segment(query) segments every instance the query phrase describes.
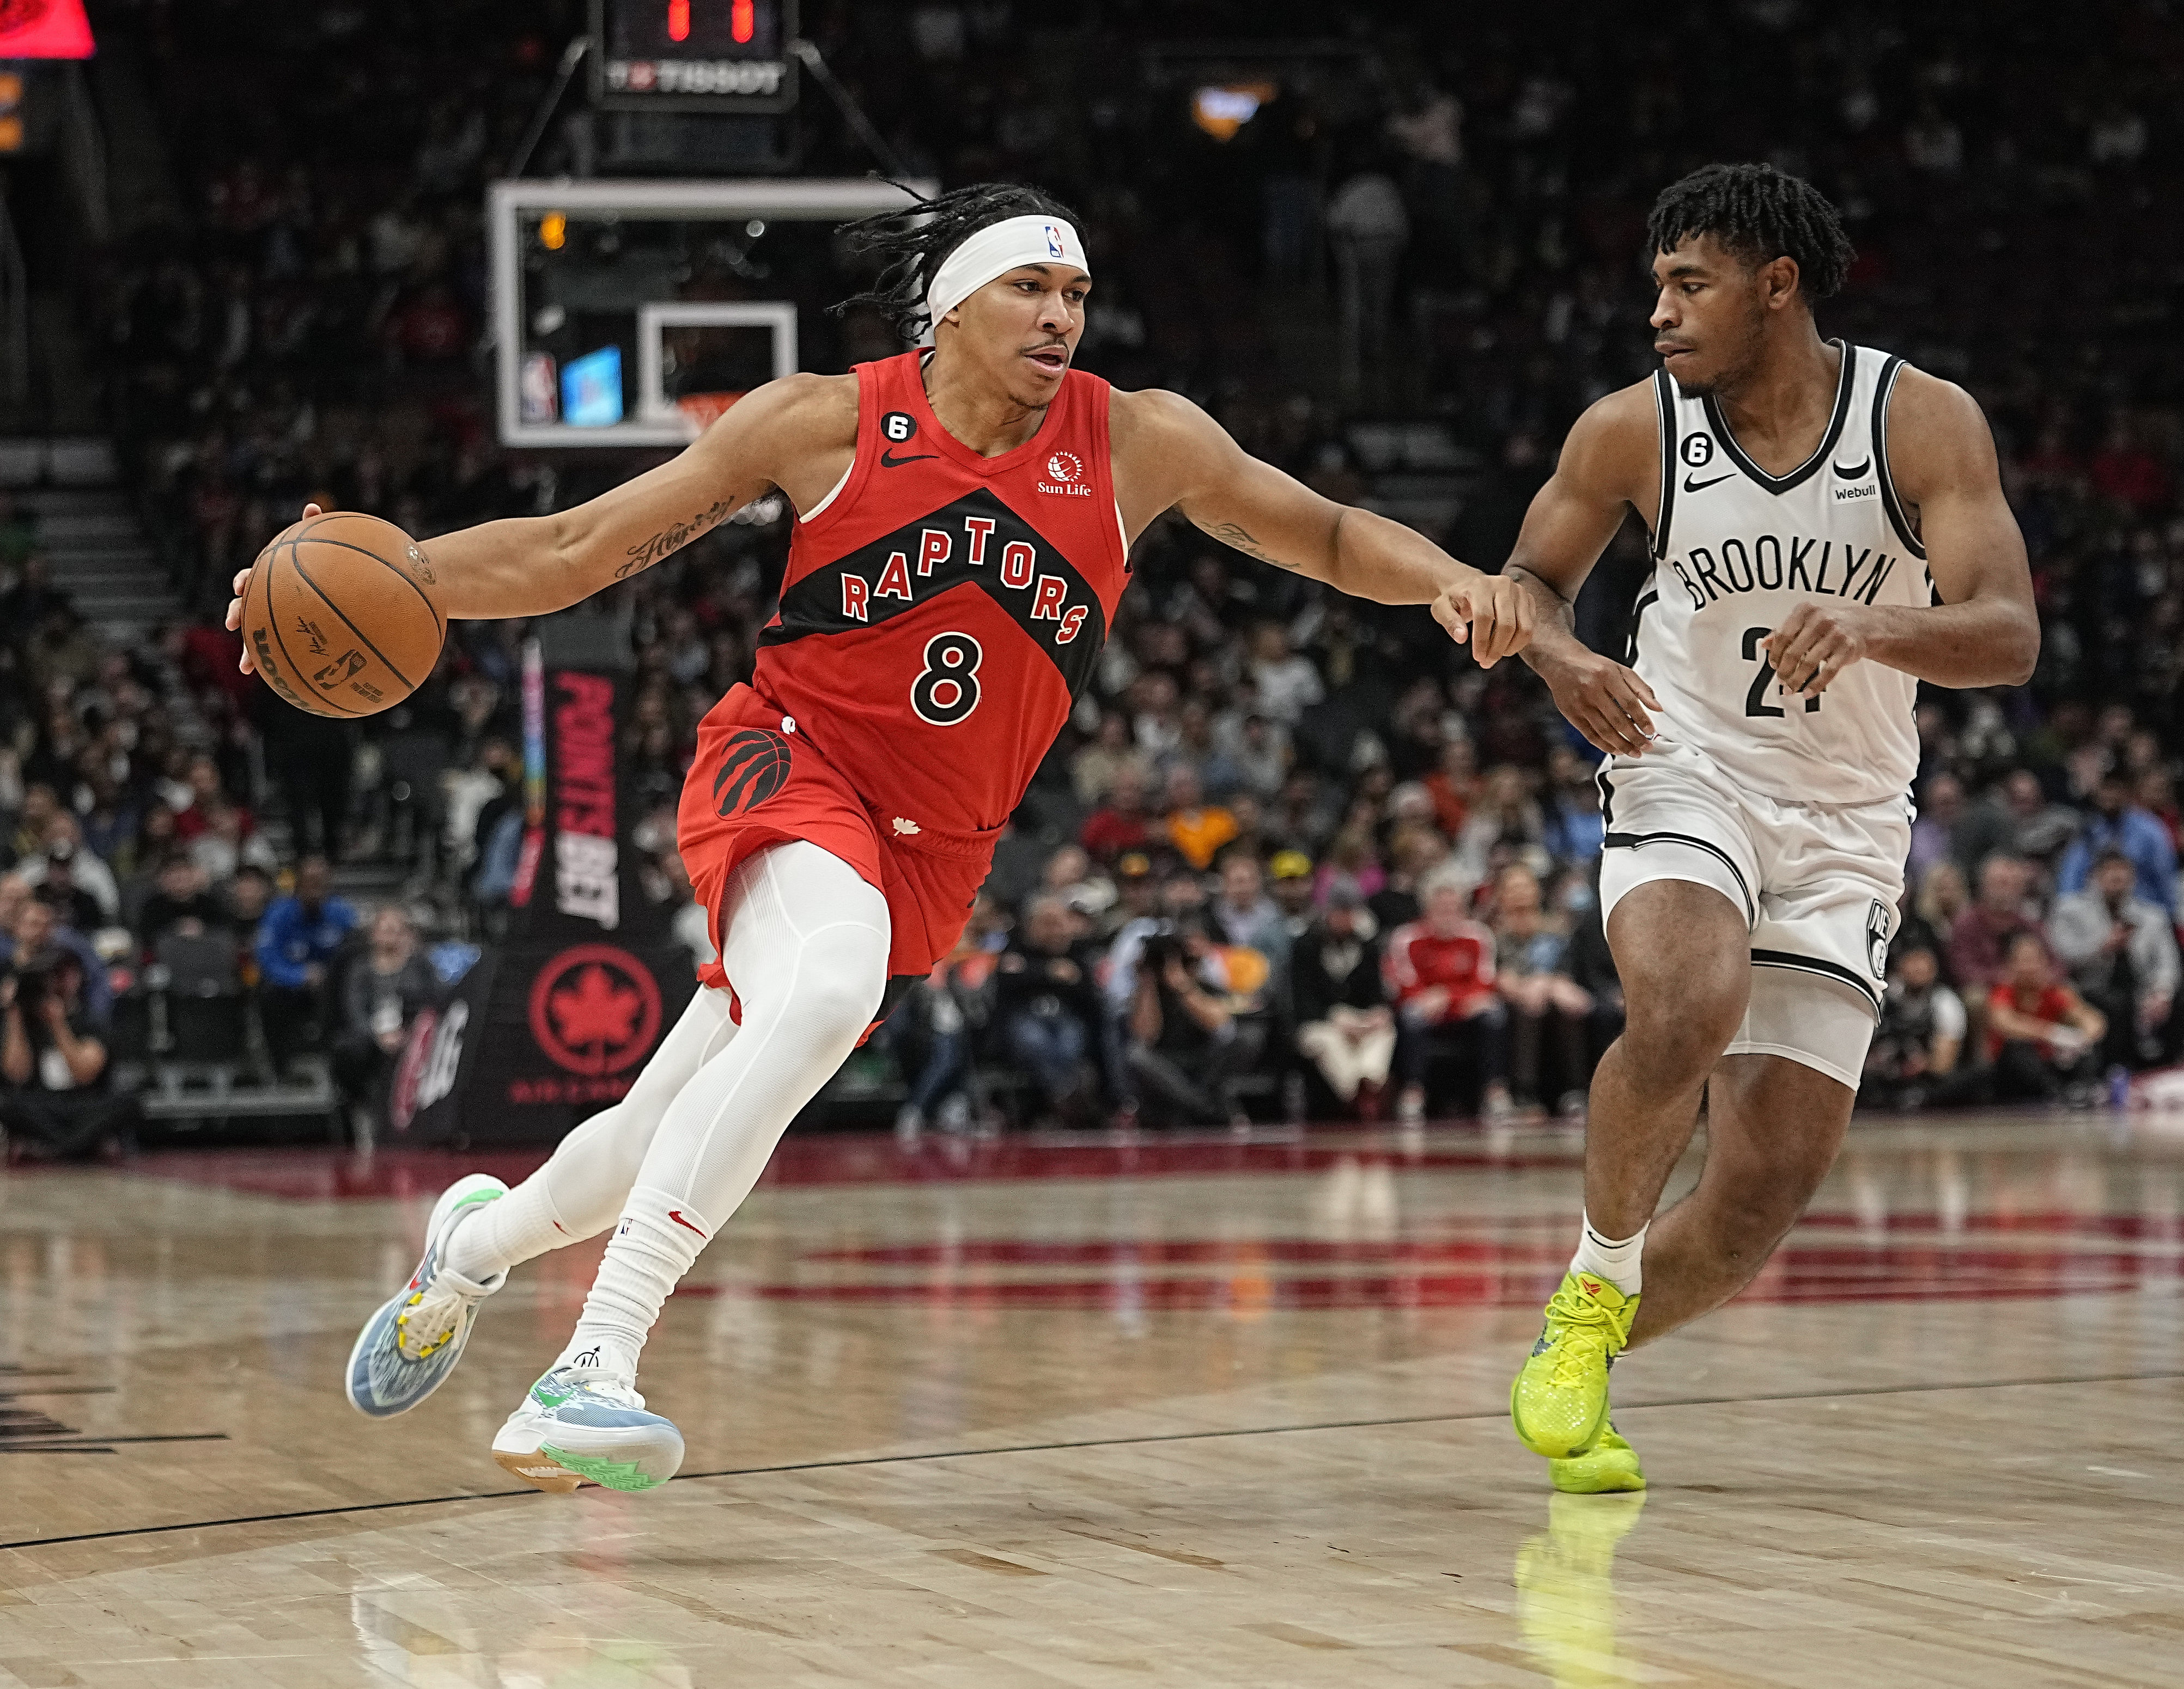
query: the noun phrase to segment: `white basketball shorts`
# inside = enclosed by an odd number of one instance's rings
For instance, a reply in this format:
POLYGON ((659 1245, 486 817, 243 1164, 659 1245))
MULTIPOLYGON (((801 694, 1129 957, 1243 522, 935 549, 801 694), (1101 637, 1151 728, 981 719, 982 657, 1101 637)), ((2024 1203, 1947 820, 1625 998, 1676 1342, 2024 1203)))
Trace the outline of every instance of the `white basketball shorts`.
POLYGON ((1748 923, 1753 975, 1747 1017, 1724 1054, 1773 1054, 1809 1066, 1855 1090, 1880 1010, 1889 940, 1895 930, 1913 813, 1908 797, 1863 805, 1802 805, 1740 789, 1701 752, 1669 744, 1636 759, 1610 758, 1598 775, 1606 833, 1600 891, 1603 918, 1636 886, 1657 880, 1689 881, 1713 888, 1736 905, 1748 923))

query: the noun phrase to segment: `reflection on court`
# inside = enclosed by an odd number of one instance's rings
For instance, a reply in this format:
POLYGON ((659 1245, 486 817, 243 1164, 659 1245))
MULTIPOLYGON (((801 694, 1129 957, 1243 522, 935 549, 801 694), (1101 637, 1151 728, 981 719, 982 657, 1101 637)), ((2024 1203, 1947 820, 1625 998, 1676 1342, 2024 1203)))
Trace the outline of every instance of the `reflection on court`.
POLYGON ((1575 1143, 1553 1135, 1294 1134, 1138 1142, 798 1140, 668 1307, 643 1385, 689 1440, 688 1476, 652 1497, 515 1495, 484 1452, 494 1426, 568 1329, 598 1257, 591 1244, 536 1262, 488 1305, 462 1370, 416 1413, 371 1424, 342 1403, 337 1372, 356 1323, 409 1268, 431 1197, 460 1166, 426 1155, 190 1154, 110 1169, 12 1174, 0 1191, 0 1685, 1235 1684, 2134 1684, 2167 1681, 2184 1606, 2184 1541, 2151 1454, 2184 1405, 2177 1288, 2184 1262, 2184 1140, 2109 1117, 1862 1125, 1814 1211, 1746 1299, 1616 1368, 1617 1417, 1655 1485, 1644 1497, 1554 1497, 1505 1423, 1507 1381, 1567 1256, 1578 1185, 1575 1143))

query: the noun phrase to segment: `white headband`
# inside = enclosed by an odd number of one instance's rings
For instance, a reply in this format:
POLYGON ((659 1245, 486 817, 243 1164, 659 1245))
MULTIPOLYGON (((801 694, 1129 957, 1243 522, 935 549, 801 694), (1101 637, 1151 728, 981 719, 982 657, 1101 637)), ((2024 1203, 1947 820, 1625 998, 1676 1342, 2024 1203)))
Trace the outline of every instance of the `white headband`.
POLYGON ((1000 221, 977 231, 956 247, 940 265, 928 291, 928 309, 934 324, 975 291, 1018 266, 1061 262, 1090 273, 1078 232, 1066 221, 1039 215, 1026 215, 1000 221))

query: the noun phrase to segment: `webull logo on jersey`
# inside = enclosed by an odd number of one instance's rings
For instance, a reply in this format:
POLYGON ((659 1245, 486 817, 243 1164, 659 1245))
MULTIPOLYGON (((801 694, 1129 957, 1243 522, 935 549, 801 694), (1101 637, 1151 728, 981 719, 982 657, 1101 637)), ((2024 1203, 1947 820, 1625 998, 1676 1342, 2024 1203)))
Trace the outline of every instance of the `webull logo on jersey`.
POLYGON ((1668 560, 1668 566, 1689 595, 1695 614, 1719 601, 1755 592, 1788 591, 1850 599, 1871 605, 1899 560, 1894 555, 1831 541, 1764 534, 1748 539, 1731 536, 1713 547, 1691 546, 1682 557, 1668 560))

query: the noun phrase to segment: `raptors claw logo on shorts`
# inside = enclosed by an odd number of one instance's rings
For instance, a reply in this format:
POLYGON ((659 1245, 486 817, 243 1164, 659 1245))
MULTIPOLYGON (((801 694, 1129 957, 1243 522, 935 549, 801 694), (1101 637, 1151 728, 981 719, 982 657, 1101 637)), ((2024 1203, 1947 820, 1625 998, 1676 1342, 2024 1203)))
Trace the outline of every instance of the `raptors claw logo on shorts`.
POLYGON ((785 736, 761 728, 748 728, 733 734, 727 741, 713 785, 718 815, 724 819, 755 808, 777 794, 787 782, 791 766, 791 750, 785 736))

